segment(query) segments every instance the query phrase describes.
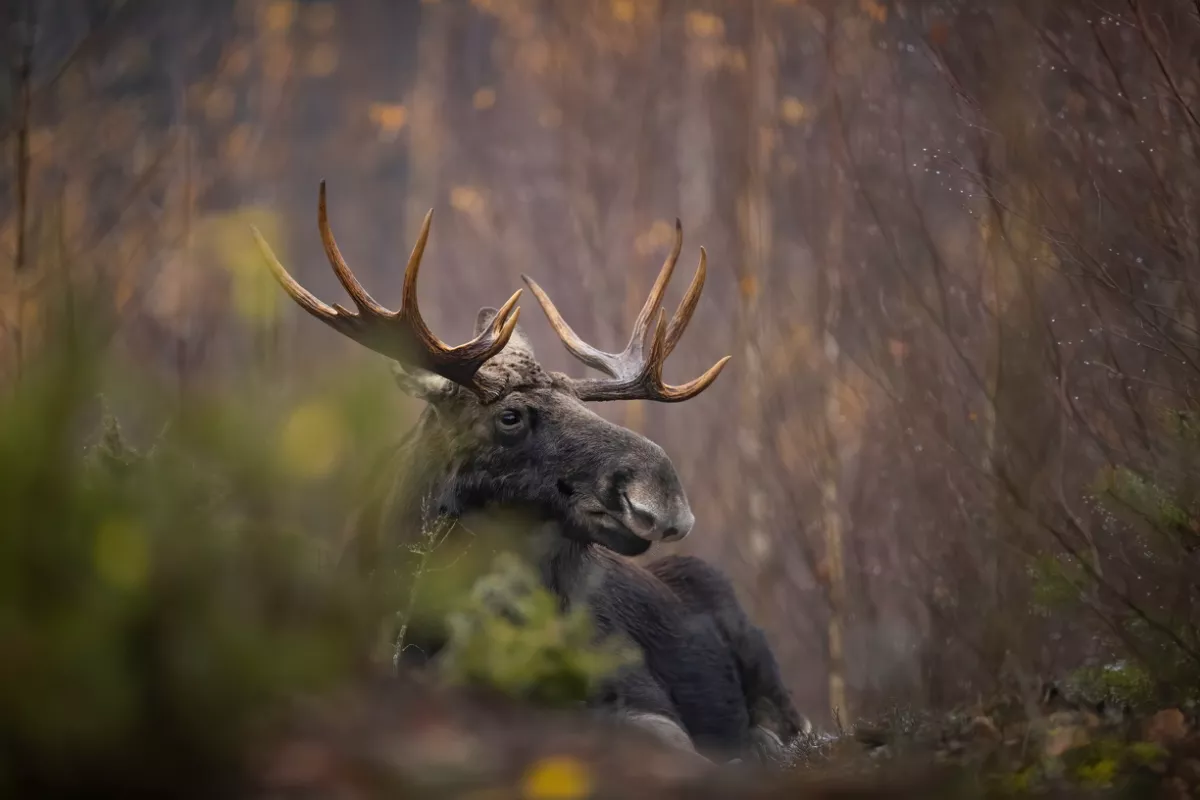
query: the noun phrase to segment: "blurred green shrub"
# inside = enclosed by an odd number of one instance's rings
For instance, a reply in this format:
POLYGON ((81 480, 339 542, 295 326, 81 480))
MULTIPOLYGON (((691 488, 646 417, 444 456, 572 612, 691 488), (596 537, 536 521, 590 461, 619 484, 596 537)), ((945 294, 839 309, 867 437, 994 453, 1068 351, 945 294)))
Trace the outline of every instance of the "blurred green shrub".
POLYGON ((466 604, 449 617, 449 643, 439 663, 440 673, 451 682, 490 687, 523 700, 547 706, 569 706, 583 704, 599 683, 622 668, 637 663, 641 656, 631 643, 612 637, 599 637, 586 608, 577 605, 564 612, 557 598, 542 587, 534 570, 510 553, 497 556, 492 572, 478 580, 466 604))
POLYGON ((78 354, 49 354, 0 405, 0 795, 18 797, 48 794, 210 796, 235 780, 252 737, 285 698, 327 686, 347 675, 366 632, 369 604, 317 564, 312 544, 296 533, 283 510, 290 481, 240 404, 213 404, 174 424, 145 453, 129 445, 114 418, 106 414, 98 434, 81 437, 80 424, 94 412, 98 367, 78 354))
MULTIPOLYGON (((373 581, 321 562, 322 534, 335 533, 353 497, 353 455, 381 435, 369 422, 388 410, 357 388, 326 397, 310 390, 291 413, 265 398, 239 396, 250 384, 189 397, 183 414, 171 389, 154 386, 140 370, 119 375, 77 347, 47 353, 0 402, 0 797, 86 794, 209 797, 230 792, 238 783, 256 742, 297 696, 334 687, 368 665, 378 645, 381 620, 421 618, 413 605, 417 575, 396 569, 373 581), (171 421, 147 446, 134 446, 112 413, 97 413, 97 395, 103 385, 117 385, 124 402, 150 412, 130 416, 144 432, 160 417, 171 421)), ((582 703, 599 679, 635 659, 632 649, 598 639, 583 608, 563 614, 532 572, 510 557, 496 562, 496 571, 477 582, 503 538, 487 536, 488 547, 461 548, 437 541, 447 565, 432 568, 423 549, 407 562, 426 569, 419 592, 423 612, 450 616, 450 641, 440 673, 451 682, 482 684, 543 705, 582 703)))
POLYGON ((1155 704, 1155 683, 1151 674, 1143 666, 1125 661, 1119 661, 1108 664, 1084 666, 1072 672, 1067 680, 1067 690, 1092 703, 1103 703, 1119 707, 1126 705, 1138 709, 1152 708, 1155 704))
POLYGON ((1084 698, 1143 709, 1200 703, 1200 630, 1196 625, 1194 577, 1187 563, 1200 546, 1200 421, 1193 412, 1170 409, 1158 415, 1160 424, 1153 432, 1153 448, 1141 456, 1137 464, 1116 465, 1101 472, 1092 488, 1102 532, 1118 545, 1117 573, 1127 577, 1113 577, 1104 564, 1081 563, 1080 555, 1042 556, 1030 563, 1034 603, 1046 615, 1081 614, 1102 616, 1110 635, 1112 663, 1083 666, 1068 677, 1070 688, 1084 698))

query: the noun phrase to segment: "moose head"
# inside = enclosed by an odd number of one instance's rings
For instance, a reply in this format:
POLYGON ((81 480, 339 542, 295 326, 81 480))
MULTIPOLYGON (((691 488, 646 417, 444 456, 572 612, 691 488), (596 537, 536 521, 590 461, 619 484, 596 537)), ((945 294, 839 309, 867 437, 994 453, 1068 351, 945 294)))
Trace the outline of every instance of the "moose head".
POLYGON ((344 335, 395 362, 393 370, 400 388, 428 403, 422 422, 427 449, 438 451, 437 510, 453 518, 491 508, 516 509, 555 525, 562 536, 582 544, 597 544, 622 555, 640 555, 655 543, 680 540, 690 532, 695 520, 677 472, 664 450, 651 440, 602 418, 584 404, 589 401, 644 400, 673 403, 693 398, 712 384, 729 359, 727 355, 697 379, 678 386, 663 383, 662 365, 683 334, 697 306, 706 276, 706 256, 702 247, 697 272, 669 324, 660 305, 683 244, 678 221, 674 245, 634 323, 629 341, 621 353, 605 353, 579 339, 535 280, 522 276, 569 353, 606 377, 579 379, 541 368, 527 338, 517 326, 519 289, 498 309, 486 307, 478 312, 473 339, 452 348, 437 338, 422 319, 417 300, 417 277, 430 232, 432 210, 426 215, 405 271, 400 310, 390 311, 370 296, 344 261, 330 229, 322 181, 318 207, 319 230, 331 268, 353 302, 355 310, 321 301, 292 278, 256 229, 256 240, 277 282, 302 309, 344 335))

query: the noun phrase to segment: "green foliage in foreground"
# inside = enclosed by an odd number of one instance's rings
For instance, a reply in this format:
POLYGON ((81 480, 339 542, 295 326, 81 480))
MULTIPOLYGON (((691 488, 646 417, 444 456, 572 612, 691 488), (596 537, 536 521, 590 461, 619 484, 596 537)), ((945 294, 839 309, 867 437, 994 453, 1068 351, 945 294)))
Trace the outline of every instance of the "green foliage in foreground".
MULTIPOLYGON (((297 698, 334 688, 354 678, 376 645, 381 621, 404 613, 416 584, 412 575, 391 574, 384 582, 349 578, 321 562, 319 543, 336 531, 353 501, 328 454, 358 452, 358 428, 369 433, 369 413, 387 405, 328 397, 301 401, 302 414, 272 408, 267 399, 239 400, 236 387, 222 399, 190 398, 188 413, 179 415, 169 392, 125 380, 120 388, 153 418, 170 420, 159 436, 136 446, 107 411, 96 423, 102 379, 95 363, 49 357, 0 403, 0 797, 71 793, 92 796, 140 794, 177 797, 222 795, 238 783, 247 758, 297 698)), ((419 585, 426 607, 457 608, 444 676, 452 681, 483 684, 533 702, 559 704, 580 702, 598 679, 627 661, 628 653, 610 643, 597 644, 585 613, 560 614, 555 600, 513 561, 503 561, 464 604, 470 575, 432 569, 419 585), (498 607, 515 614, 521 622, 493 613, 498 607)))
POLYGON ((641 658, 631 644, 612 637, 599 640, 585 608, 577 606, 563 614, 556 597, 542 587, 532 569, 507 553, 497 558, 494 571, 478 581, 467 603, 450 617, 450 640, 440 666, 443 675, 452 682, 488 686, 513 696, 546 706, 568 706, 583 703, 600 681, 641 658))
POLYGON ((53 788, 103 794, 119 787, 176 796, 208 795, 233 774, 254 729, 282 699, 326 686, 346 675, 364 629, 356 599, 317 566, 311 547, 290 529, 277 498, 289 482, 229 409, 211 408, 171 428, 145 453, 128 445, 114 419, 106 418, 99 436, 79 436, 78 428, 97 404, 88 364, 48 364, 0 402, 0 737, 0 796, 27 795, 53 788))

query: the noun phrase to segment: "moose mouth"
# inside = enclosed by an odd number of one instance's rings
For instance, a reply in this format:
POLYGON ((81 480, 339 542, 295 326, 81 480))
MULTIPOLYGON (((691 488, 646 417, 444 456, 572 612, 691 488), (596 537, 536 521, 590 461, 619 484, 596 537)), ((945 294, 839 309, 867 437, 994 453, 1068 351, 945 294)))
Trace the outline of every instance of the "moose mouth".
POLYGON ((632 557, 644 554, 654 543, 630 530, 620 518, 608 510, 588 510, 585 515, 590 523, 587 527, 587 539, 620 555, 632 557))

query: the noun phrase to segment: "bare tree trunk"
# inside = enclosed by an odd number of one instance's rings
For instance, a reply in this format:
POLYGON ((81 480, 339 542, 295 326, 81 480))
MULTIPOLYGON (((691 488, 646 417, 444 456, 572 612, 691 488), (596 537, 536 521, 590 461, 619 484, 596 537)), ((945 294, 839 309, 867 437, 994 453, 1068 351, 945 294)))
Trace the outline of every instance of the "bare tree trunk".
MULTIPOLYGON (((773 213, 770 192, 771 157, 776 135, 775 118, 778 71, 777 54, 765 2, 752 0, 752 59, 749 75, 749 87, 748 175, 738 206, 737 220, 741 250, 741 271, 739 275, 740 325, 739 337, 743 356, 738 441, 745 477, 760 473, 765 434, 764 427, 761 303, 761 295, 772 257, 773 213)), ((768 495, 761 482, 749 478, 747 542, 751 567, 759 567, 770 556, 772 545, 768 529, 769 519, 768 495)), ((751 600, 761 611, 764 593, 761 586, 751 600)))
POLYGON ((713 214, 713 168, 715 159, 712 122, 707 81, 703 64, 703 44, 694 38, 689 38, 685 44, 683 78, 677 148, 680 200, 680 212, 685 226, 694 229, 704 229, 713 214))
MULTIPOLYGON (((995 221, 984 215, 980 223, 984 257, 983 300, 986 309, 985 324, 990 320, 991 324, 984 334, 985 346, 985 394, 982 412, 983 438, 982 468, 987 484, 984 488, 986 494, 983 526, 979 533, 986 549, 995 539, 999 509, 999 487, 997 483, 997 419, 996 406, 1001 376, 1003 333, 1001 323, 1002 310, 1000 300, 998 260, 1007 256, 1007 250, 995 240, 995 221)), ((998 559, 985 557, 979 566, 983 573, 985 588, 994 605, 999 599, 998 559)))
POLYGON ((428 210, 436 205, 443 155, 444 126, 439 111, 448 96, 448 65, 453 12, 448 2, 422 4, 418 41, 417 71, 410 102, 409 129, 409 175, 403 236, 408 248, 415 242, 423 219, 428 210))
POLYGON ((31 123, 33 54, 36 30, 34 2, 28 0, 24 6, 24 13, 19 15, 20 54, 12 72, 13 94, 17 122, 13 153, 16 182, 16 245, 13 269, 17 287, 13 340, 15 360, 15 374, 18 381, 22 375, 26 344, 26 335, 24 315, 26 278, 24 274, 29 266, 28 248, 30 151, 29 142, 31 123))
MULTIPOLYGON (((829 238, 824 277, 826 300, 822 315, 826 364, 825 394, 818 460, 822 526, 824 536, 825 568, 830 611, 828 627, 829 673, 829 696, 831 713, 835 719, 846 720, 849 714, 845 685, 845 620, 847 600, 844 560, 844 525, 839 491, 841 457, 837 432, 841 415, 838 391, 841 374, 839 348, 833 331, 840 313, 840 265, 842 252, 844 216, 842 191, 835 191, 831 201, 833 212, 830 220, 829 238)), ((836 168, 835 186, 842 183, 841 171, 836 168)))
POLYGON ((841 415, 838 390, 841 379, 840 348, 835 334, 841 308, 841 273, 844 256, 844 231, 847 196, 845 173, 845 140, 836 100, 835 17, 827 19, 827 92, 832 102, 825 105, 834 111, 829 123, 831 157, 829 165, 829 215, 823 272, 818 277, 824 306, 820 309, 820 334, 825 360, 824 396, 822 423, 819 429, 818 475, 825 554, 823 568, 830 608, 827 633, 830 714, 835 721, 842 722, 851 719, 846 695, 845 626, 847 600, 844 561, 844 540, 843 519, 839 489, 841 460, 838 435, 841 415))

